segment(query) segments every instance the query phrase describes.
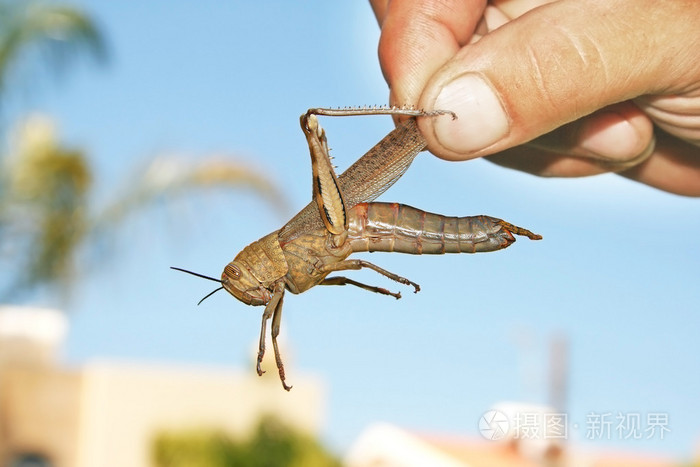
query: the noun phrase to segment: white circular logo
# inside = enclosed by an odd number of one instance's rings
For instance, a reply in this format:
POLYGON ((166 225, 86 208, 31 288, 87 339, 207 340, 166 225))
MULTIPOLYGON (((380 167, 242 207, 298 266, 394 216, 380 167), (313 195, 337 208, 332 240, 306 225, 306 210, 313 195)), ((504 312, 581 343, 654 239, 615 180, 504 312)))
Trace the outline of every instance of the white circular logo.
POLYGON ((483 414, 479 420, 479 430, 482 436, 487 439, 493 441, 500 440, 504 438, 508 432, 510 427, 510 423, 507 415, 500 411, 496 410, 489 410, 483 414))

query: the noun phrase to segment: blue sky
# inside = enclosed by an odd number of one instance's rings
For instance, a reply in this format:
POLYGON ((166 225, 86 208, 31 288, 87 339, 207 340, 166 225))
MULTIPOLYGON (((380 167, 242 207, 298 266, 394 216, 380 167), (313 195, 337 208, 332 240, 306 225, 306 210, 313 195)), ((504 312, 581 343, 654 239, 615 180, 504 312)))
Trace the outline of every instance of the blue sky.
MULTIPOLYGON (((522 239, 507 250, 491 254, 425 257, 374 254, 372 262, 420 283, 422 291, 416 295, 369 272, 351 273, 353 278, 403 291, 399 301, 350 288, 315 288, 304 294, 286 296, 283 329, 290 349, 289 382, 299 373, 313 373, 325 379, 329 389, 328 414, 324 438, 337 449, 344 449, 372 421, 387 421, 419 431, 476 435, 478 418, 493 404, 505 400, 546 402, 547 346, 553 335, 565 335, 570 342, 569 421, 580 426, 571 435, 586 444, 586 416, 605 413, 668 413, 670 431, 663 440, 597 440, 593 445, 689 456, 700 438, 700 310, 698 286, 700 201, 667 194, 611 175, 578 180, 544 180, 479 161, 450 164, 423 153, 403 178, 381 198, 449 215, 490 214, 544 235, 540 243, 522 239)), ((253 369, 249 353, 257 336, 262 308, 247 307, 222 292, 195 306, 212 284, 167 269, 172 264, 215 276, 246 244, 278 228, 310 199, 310 163, 297 117, 309 107, 384 104, 388 94, 376 58, 377 27, 368 5, 362 2, 148 2, 137 7, 120 2, 76 1, 95 16, 107 35, 112 57, 105 67, 85 66, 23 99, 15 107, 48 113, 59 121, 62 142, 88 150, 96 173, 95 191, 101 203, 128 187, 129 177, 152 158, 164 154, 195 158, 227 153, 266 173, 279 184, 293 209, 284 217, 247 192, 194 197, 177 204, 177 210, 143 210, 118 231, 118 253, 84 277, 69 308, 72 325, 65 360, 78 364, 95 357, 233 366, 253 369)), ((341 171, 392 128, 389 117, 322 119, 341 171)))

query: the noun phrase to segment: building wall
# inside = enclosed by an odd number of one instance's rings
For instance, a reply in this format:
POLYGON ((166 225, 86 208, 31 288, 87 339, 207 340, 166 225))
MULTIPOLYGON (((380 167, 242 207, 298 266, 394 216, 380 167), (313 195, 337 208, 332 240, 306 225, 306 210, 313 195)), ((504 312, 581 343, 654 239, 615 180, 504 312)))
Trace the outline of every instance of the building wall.
POLYGON ((81 391, 82 377, 77 371, 57 371, 53 369, 35 368, 4 368, 0 380, 0 433, 4 464, 19 455, 31 453, 47 458, 54 466, 75 466, 77 461, 79 410, 82 395, 81 391))
POLYGON ((121 467, 125 465, 138 467, 150 465, 150 446, 155 436, 164 430, 173 430, 198 428, 219 429, 235 436, 245 436, 253 429, 263 414, 271 413, 295 427, 317 435, 322 421, 321 402, 324 398, 320 383, 307 378, 296 382, 292 392, 284 391, 276 378, 259 379, 252 371, 243 373, 227 370, 106 363, 89 364, 84 370, 84 387, 81 413, 78 467, 121 467))
POLYGON ((48 461, 52 467, 146 467, 150 465, 151 443, 162 431, 200 429, 222 430, 233 436, 244 436, 253 430, 262 416, 271 414, 292 427, 316 436, 321 429, 325 392, 321 381, 295 372, 293 391, 289 392, 283 390, 274 370, 260 379, 252 368, 239 372, 229 368, 207 369, 201 367, 98 361, 76 368, 66 368, 57 362, 56 353, 65 334, 65 317, 58 311, 0 307, 0 467, 6 466, 21 454, 33 454, 48 461))

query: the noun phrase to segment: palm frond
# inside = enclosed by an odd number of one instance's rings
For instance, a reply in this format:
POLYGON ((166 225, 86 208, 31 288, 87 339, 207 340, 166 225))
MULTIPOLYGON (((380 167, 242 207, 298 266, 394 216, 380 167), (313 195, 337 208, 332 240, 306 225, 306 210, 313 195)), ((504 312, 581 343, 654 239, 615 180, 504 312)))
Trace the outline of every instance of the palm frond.
POLYGON ((78 9, 65 6, 33 2, 3 2, 0 6, 0 90, 2 90, 9 74, 18 60, 26 54, 26 50, 35 47, 39 48, 47 62, 59 71, 74 57, 85 51, 100 61, 107 56, 105 41, 96 24, 86 13, 78 9))
POLYGON ((138 210, 149 206, 158 201, 168 201, 190 192, 222 188, 240 190, 249 190, 268 202, 270 206, 281 214, 286 214, 288 209, 285 199, 275 185, 268 177, 238 161, 223 157, 212 157, 194 162, 190 160, 172 156, 164 156, 155 159, 129 183, 128 191, 105 209, 99 217, 97 224, 102 225, 108 224, 112 225, 122 222, 126 216, 138 210))
POLYGON ((74 277, 75 250, 84 238, 88 228, 87 196, 91 180, 91 172, 85 156, 81 151, 62 147, 56 142, 52 122, 45 118, 36 116, 27 120, 18 133, 18 144, 6 165, 6 180, 0 203, 2 209, 3 241, 16 246, 9 260, 15 272, 7 285, 7 295, 17 295, 39 284, 51 283, 61 286, 61 290, 68 290, 74 277))

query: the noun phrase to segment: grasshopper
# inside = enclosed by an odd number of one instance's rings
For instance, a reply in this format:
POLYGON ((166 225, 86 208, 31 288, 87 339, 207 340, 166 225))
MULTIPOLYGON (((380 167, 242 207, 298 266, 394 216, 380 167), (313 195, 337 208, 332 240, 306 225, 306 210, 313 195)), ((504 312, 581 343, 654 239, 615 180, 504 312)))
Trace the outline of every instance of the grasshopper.
POLYGON ((419 152, 425 149, 426 143, 417 127, 416 118, 449 114, 456 115, 445 111, 422 112, 410 108, 383 108, 310 109, 300 117, 301 128, 306 138, 311 155, 313 200, 284 226, 246 247, 225 267, 220 280, 178 268, 172 268, 221 283, 220 287, 202 299, 223 288, 243 303, 254 306, 264 306, 257 359, 257 374, 262 375, 261 365, 265 351, 265 339, 268 320, 272 319, 271 332, 275 357, 280 379, 285 390, 292 389, 286 382, 285 372, 277 341, 280 330, 285 289, 297 295, 316 285, 352 285, 372 292, 400 298, 400 293, 362 283, 343 276, 328 276, 333 272, 368 268, 394 281, 413 287, 415 293, 421 289, 418 284, 367 261, 359 259, 347 259, 352 253, 381 251, 415 254, 469 253, 494 251, 505 248, 515 241, 514 234, 538 240, 541 236, 499 219, 483 215, 468 217, 446 217, 396 203, 372 202, 403 175, 419 152), (318 122, 317 115, 334 116, 365 115, 369 114, 402 115, 412 117, 400 124, 369 151, 338 177, 331 163, 325 132, 318 122))

